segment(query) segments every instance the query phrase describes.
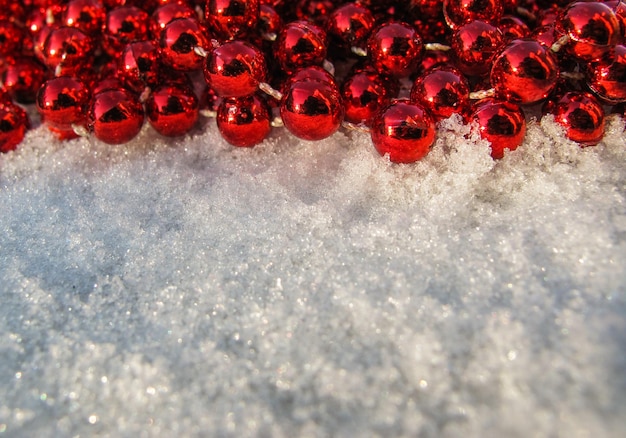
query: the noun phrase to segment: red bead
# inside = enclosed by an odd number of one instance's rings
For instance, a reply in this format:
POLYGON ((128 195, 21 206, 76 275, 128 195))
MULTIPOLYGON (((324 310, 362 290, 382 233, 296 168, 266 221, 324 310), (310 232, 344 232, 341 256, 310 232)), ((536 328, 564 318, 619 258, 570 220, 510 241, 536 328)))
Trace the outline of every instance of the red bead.
POLYGON ((492 158, 497 159, 503 158, 506 149, 510 150, 514 150, 521 145, 524 139, 526 130, 526 124, 524 112, 519 106, 513 103, 492 98, 488 98, 480 101, 475 104, 473 110, 472 119, 478 123, 480 136, 491 143, 491 154, 492 158))
POLYGON ((45 64, 54 71, 56 75, 74 75, 77 70, 84 67, 90 63, 90 58, 93 56, 94 46, 92 39, 83 32, 77 28, 65 27, 62 27, 51 30, 44 45, 43 55, 45 64))
POLYGON ((259 18, 257 28, 260 33, 266 37, 276 38, 282 27, 282 21, 281 17, 278 13, 275 8, 269 5, 265 4, 261 4, 259 8, 259 18))
POLYGON ((18 55, 21 50, 23 42, 25 38, 25 33, 24 29, 12 21, 6 19, 4 20, 0 20, 0 57, 11 56, 18 55))
POLYGON ((198 99, 190 87, 171 85, 164 85, 153 90, 146 102, 146 113, 150 124, 160 134, 166 136, 171 137, 184 135, 192 129, 196 123, 198 118, 199 104, 198 99))
POLYGON ((498 24, 498 27, 502 33, 504 41, 511 41, 515 39, 519 39, 526 38, 531 34, 530 30, 527 24, 523 22, 520 18, 514 16, 508 15, 502 17, 498 24))
POLYGON ((548 97, 557 84, 558 78, 558 62, 552 51, 547 47, 532 39, 515 40, 510 43, 498 54, 493 63, 490 77, 491 83, 501 97, 519 104, 530 104, 538 102, 548 97))
POLYGON ((287 92, 293 83, 304 80, 313 80, 327 83, 335 87, 337 86, 335 79, 328 71, 319 66, 309 66, 297 70, 291 75, 287 79, 282 87, 283 91, 287 92))
POLYGON ((300 21, 287 23, 280 33, 276 44, 275 55, 283 70, 290 73, 302 67, 321 64, 326 57, 327 52, 326 39, 326 33, 320 28, 312 24, 300 21))
POLYGON ((223 138, 232 145, 240 147, 251 147, 263 141, 269 134, 271 130, 271 119, 269 107, 265 101, 254 93, 253 95, 233 98, 226 98, 222 101, 217 110, 217 126, 223 138))
POLYGON ((435 140, 436 134, 435 122, 429 113, 420 105, 404 99, 397 99, 380 111, 374 119, 371 128, 371 139, 378 152, 382 155, 389 154, 389 158, 392 162, 401 163, 411 163, 421 159, 429 152, 435 140))
POLYGON ((86 109, 89 97, 87 89, 82 82, 74 78, 62 76, 50 79, 44 83, 38 92, 36 102, 37 108, 41 115, 43 120, 51 127, 63 130, 71 130, 73 124, 84 124, 86 109))
POLYGON ((212 50, 207 57, 204 67, 204 74, 207 82, 221 97, 239 97, 251 94, 255 92, 260 82, 265 82, 267 74, 264 57, 261 51, 246 42, 235 40, 226 43, 212 50))
POLYGON ((416 74, 422 74, 427 71, 433 68, 453 65, 452 55, 449 50, 426 50, 416 70, 416 74))
POLYGON ((144 112, 143 107, 136 96, 130 92, 124 89, 109 89, 94 96, 91 101, 89 111, 89 119, 90 127, 93 131, 97 139, 109 144, 122 144, 127 142, 134 138, 140 131, 142 127, 144 119, 144 112))
POLYGON ((225 40, 232 39, 243 35, 255 27, 259 16, 259 0, 210 0, 206 1, 205 18, 210 28, 218 38, 225 40))
POLYGON ((556 22, 556 29, 558 35, 567 34, 572 41, 565 46, 568 53, 583 61, 590 61, 597 60, 612 50, 615 45, 621 42, 621 31, 619 22, 613 10, 606 4, 599 2, 576 2, 571 4, 561 13, 556 22))
POLYGON ((29 129, 30 123, 26 112, 19 106, 9 103, 0 103, 0 152, 5 153, 16 149, 19 144, 23 139, 27 130, 29 129))
POLYGON ((298 20, 307 21, 324 27, 329 16, 335 8, 334 2, 331 0, 299 0, 295 8, 296 15, 298 20))
POLYGON ((622 45, 616 45, 613 56, 605 56, 600 61, 590 64, 587 75, 588 77, 587 82, 591 90, 603 101, 610 104, 614 104, 626 101, 626 46, 622 45))
POLYGON ((414 70, 422 56, 423 48, 423 42, 413 27, 405 23, 397 22, 383 24, 374 30, 368 41, 368 47, 369 57, 372 64, 379 72, 391 75, 397 77, 405 76, 414 70))
POLYGON ((327 23, 327 33, 330 37, 334 38, 342 45, 347 48, 354 47, 365 48, 367 39, 375 24, 374 18, 371 12, 366 8, 355 3, 347 3, 334 11, 331 15, 327 23))
POLYGON ((101 33, 103 24, 106 16, 106 11, 99 0, 71 0, 67 4, 63 14, 63 25, 71 27, 75 27, 79 29, 89 36, 94 36, 101 33))
POLYGON ((443 0, 443 11, 446 22, 450 28, 454 30, 465 24, 478 20, 488 22, 492 24, 497 25, 503 14, 503 3, 499 0, 443 0))
POLYGON ((502 46, 503 40, 502 35, 499 29, 483 21, 474 21, 460 27, 453 36, 451 40, 451 46, 456 59, 456 65, 462 73, 469 75, 482 75, 490 71, 493 59, 502 46))
POLYGON ((208 48, 209 43, 204 30, 195 19, 184 18, 180 18, 174 20, 167 24, 161 32, 159 40, 159 46, 161 50, 161 57, 163 64, 179 71, 191 71, 201 69, 204 61, 202 56, 195 52, 195 47, 208 48))
POLYGON ((344 109, 339 91, 335 87, 328 83, 311 80, 306 80, 293 83, 290 88, 283 96, 280 107, 280 114, 286 128, 297 137, 307 140, 320 140, 329 136, 338 130, 344 117, 344 109))
POLYGON ((171 2, 173 3, 168 3, 157 8, 151 16, 149 27, 151 32, 154 37, 158 37, 167 24, 176 19, 181 18, 188 18, 196 20, 198 19, 197 13, 190 7, 186 4, 181 2, 171 2))
POLYGON ((424 106, 434 117, 436 121, 438 121, 449 117, 456 112, 465 116, 469 109, 469 85, 466 79, 456 68, 450 67, 443 67, 430 70, 416 80, 411 91, 411 100, 424 106))
POLYGON ((594 96, 589 93, 581 92, 568 92, 555 102, 549 103, 546 107, 554 116, 555 121, 565 128, 565 132, 567 137, 572 140, 579 143, 583 146, 593 146, 602 140, 604 134, 605 124, 604 111, 601 104, 594 96))
POLYGON ((372 120, 379 110, 390 103, 392 98, 396 98, 399 86, 396 80, 380 74, 372 68, 366 68, 357 70, 347 77, 341 88, 341 92, 345 108, 345 119, 350 122, 358 124, 362 123, 367 126, 371 125, 372 120))
POLYGON ((2 75, 2 81, 4 87, 15 101, 26 104, 34 103, 38 91, 46 78, 46 72, 44 67, 32 57, 18 57, 9 61, 5 70, 2 75))
POLYGON ((135 41, 146 40, 148 36, 148 23, 149 17, 147 13, 141 9, 131 6, 125 6, 110 10, 106 16, 104 32, 103 47, 108 54, 114 57, 121 52, 128 43, 135 41))
POLYGON ((129 89, 139 93, 143 91, 146 86, 153 87, 158 84, 160 77, 160 53, 158 48, 152 41, 137 41, 127 45, 119 58, 119 65, 117 71, 119 77, 129 89))

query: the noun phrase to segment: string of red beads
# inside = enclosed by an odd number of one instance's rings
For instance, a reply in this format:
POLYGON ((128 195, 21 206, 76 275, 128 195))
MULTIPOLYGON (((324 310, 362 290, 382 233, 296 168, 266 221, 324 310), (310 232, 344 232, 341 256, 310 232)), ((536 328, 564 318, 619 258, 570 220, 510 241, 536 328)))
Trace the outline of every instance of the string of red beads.
POLYGON ((45 125, 61 140, 91 134, 109 144, 126 143, 139 133, 145 120, 162 136, 181 136, 193 129, 200 115, 215 117, 220 134, 232 145, 250 147, 263 141, 274 126, 282 125, 294 135, 305 140, 321 140, 342 128, 368 130, 376 149, 395 162, 412 162, 425 156, 435 142, 438 122, 455 114, 478 125, 481 135, 491 142, 492 157, 498 158, 522 144, 526 129, 525 108, 542 106, 544 114, 552 114, 569 138, 587 147, 602 140, 607 109, 623 115, 626 96, 626 5, 625 1, 469 0, 364 0, 352 2, 321 0, 68 0, 0 0, 0 152, 17 148, 31 123, 21 105, 35 104, 45 125))

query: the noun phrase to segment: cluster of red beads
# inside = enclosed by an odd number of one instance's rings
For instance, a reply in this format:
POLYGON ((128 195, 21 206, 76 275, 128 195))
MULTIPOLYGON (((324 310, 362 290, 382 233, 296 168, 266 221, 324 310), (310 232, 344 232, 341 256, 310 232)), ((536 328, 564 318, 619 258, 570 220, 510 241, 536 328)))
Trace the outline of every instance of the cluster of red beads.
POLYGON ((361 0, 353 2, 321 0, 25 0, 18 2, 0 1, 0 151, 16 149, 30 123, 21 104, 35 104, 47 127, 62 140, 89 133, 110 144, 126 143, 140 132, 145 119, 162 136, 181 136, 194 128, 200 114, 215 114, 220 133, 231 145, 252 147, 267 137, 278 118, 293 135, 306 140, 323 140, 343 126, 369 130, 375 148, 395 162, 412 162, 426 155, 435 141, 438 122, 456 113, 468 122, 477 121, 481 135, 491 142, 492 157, 499 158, 522 143, 526 128, 525 107, 540 105, 563 126, 568 137, 584 145, 594 145, 603 138, 605 113, 612 106, 623 115, 626 98, 626 4, 621 0, 603 2, 528 0, 361 0))

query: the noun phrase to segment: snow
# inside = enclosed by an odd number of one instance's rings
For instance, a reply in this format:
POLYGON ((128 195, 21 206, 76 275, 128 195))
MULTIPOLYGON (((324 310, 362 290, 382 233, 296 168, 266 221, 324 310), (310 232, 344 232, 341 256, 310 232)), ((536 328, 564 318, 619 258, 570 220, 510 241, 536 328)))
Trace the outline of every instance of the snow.
POLYGON ((18 152, 0 155, 0 436, 242 436, 573 437, 619 437, 626 431, 626 150, 623 120, 611 116, 603 143, 582 150, 549 117, 529 124, 526 144, 497 162, 490 158, 488 144, 454 118, 444 122, 433 150, 421 163, 397 166, 378 156, 366 134, 341 132, 321 142, 299 141, 278 128, 266 142, 252 149, 236 149, 223 142, 211 120, 186 137, 174 141, 162 138, 146 127, 134 142, 114 148, 89 138, 59 143, 42 126, 30 132, 18 152))

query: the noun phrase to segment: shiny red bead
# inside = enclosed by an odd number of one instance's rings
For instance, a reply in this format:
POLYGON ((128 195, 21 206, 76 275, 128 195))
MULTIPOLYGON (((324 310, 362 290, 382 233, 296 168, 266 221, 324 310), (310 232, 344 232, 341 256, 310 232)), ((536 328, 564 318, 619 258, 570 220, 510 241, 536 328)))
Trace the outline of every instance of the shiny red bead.
POLYGON ((128 44, 125 48, 120 57, 117 72, 119 77, 128 88, 136 92, 140 93, 144 90, 146 86, 153 87, 159 83, 160 77, 160 52, 158 47, 151 41, 139 41, 128 44))
POLYGON ((27 104, 34 103, 38 91, 45 80, 47 75, 45 67, 38 62, 32 57, 19 57, 10 60, 7 64, 5 71, 2 74, 2 82, 4 87, 16 102, 27 104))
POLYGON ((491 143, 491 156, 495 159, 503 158, 506 149, 513 151, 522 144, 526 133, 526 124, 524 112, 519 106, 513 103, 493 98, 488 98, 477 102, 474 106, 471 118, 478 124, 479 130, 481 137, 491 143))
POLYGON ((0 152, 4 153, 15 150, 24 137, 26 132, 30 126, 30 122, 26 113, 21 107, 10 103, 0 103, 0 152))
POLYGON ((557 60, 553 52, 547 47, 532 39, 522 39, 512 41, 497 55, 493 63, 490 77, 491 83, 498 95, 510 101, 521 104, 532 104, 547 98, 557 84, 559 73, 557 60))
POLYGON ((504 41, 511 41, 515 39, 520 39, 529 37, 531 31, 527 24, 519 18, 511 15, 507 15, 502 17, 498 24, 498 27, 502 33, 504 41))
POLYGON ((331 15, 326 24, 327 34, 346 48, 357 47, 365 49, 366 45, 366 41, 375 25, 375 20, 373 15, 367 8, 355 3, 347 3, 334 11, 331 15))
POLYGON ((42 54, 46 65, 54 71, 56 75, 74 75, 76 71, 84 67, 89 64, 94 52, 94 45, 93 40, 82 31, 77 28, 65 27, 52 29, 46 40, 42 54))
POLYGON ((266 4, 261 4, 259 8, 259 19, 257 25, 257 29, 264 38, 271 40, 276 38, 282 27, 282 18, 273 6, 266 4))
POLYGON ((193 49, 197 47, 204 48, 208 48, 209 44, 206 33, 196 20, 184 18, 174 20, 167 24, 161 32, 159 40, 159 46, 161 50, 161 59, 164 65, 180 71, 191 71, 201 69, 205 59, 193 49))
POLYGON ((456 31, 451 40, 451 45, 455 58, 455 63, 459 70, 465 74, 472 76, 477 76, 485 74, 491 69, 492 61, 503 44, 503 38, 499 29, 492 25, 482 21, 477 20, 462 26, 456 31))
POLYGON ((267 103, 257 95, 254 94, 249 96, 225 98, 220 104, 217 110, 217 126, 223 138, 232 145, 240 147, 251 147, 263 141, 269 134, 271 130, 271 114, 267 103))
POLYGON ((546 107, 554 116, 555 121, 563 127, 568 138, 579 143, 583 146, 591 146, 595 145, 602 140, 604 134, 605 122, 604 111, 601 104, 594 96, 589 93, 581 92, 568 92, 556 101, 549 103, 546 107))
POLYGON ((208 0, 206 3, 205 14, 205 18, 209 27, 216 37, 222 40, 232 39, 244 35, 250 30, 255 28, 259 15, 259 0, 208 0))
POLYGON ((404 99, 398 99, 382 109, 373 120, 370 132, 372 141, 378 152, 382 155, 389 154, 390 161, 398 163, 411 163, 421 159, 429 152, 436 138, 436 128, 434 120, 427 110, 420 105, 404 99))
POLYGON ((251 94, 255 92, 260 82, 265 82, 267 74, 264 55, 259 49, 243 41, 235 40, 226 43, 212 50, 207 57, 204 66, 204 74, 207 82, 221 97, 239 97, 251 94))
POLYGON ((286 24, 280 33, 276 44, 275 55, 283 70, 290 73, 299 68, 312 65, 320 65, 326 57, 327 52, 326 39, 326 34, 321 28, 303 21, 297 21, 286 24))
POLYGON ((121 52, 128 43, 135 41, 147 40, 148 36, 148 28, 149 16, 145 11, 137 7, 131 6, 124 6, 110 10, 106 16, 105 25, 103 32, 104 36, 102 46, 108 54, 114 57, 121 52))
POLYGON ((478 20, 484 21, 492 24, 497 25, 503 14, 503 2, 500 0, 443 0, 443 11, 446 22, 450 28, 454 30, 465 24, 478 20))
POLYGON ((295 7, 296 16, 299 20, 311 22, 321 26, 325 25, 330 15, 335 8, 335 2, 332 0, 299 0, 295 7))
POLYGON ((335 79, 330 73, 320 66, 309 66, 297 70, 291 75, 287 79, 282 87, 283 91, 288 91, 292 84, 295 82, 306 80, 313 80, 327 83, 335 87, 337 86, 335 79))
POLYGON ((390 103, 392 99, 396 97, 398 92, 399 86, 396 80, 380 74, 372 68, 366 68, 357 70, 347 77, 343 83, 341 89, 341 93, 345 108, 345 119, 352 123, 358 124, 362 123, 369 127, 375 115, 384 107, 390 103))
POLYGON ((337 88, 328 83, 311 80, 294 82, 282 98, 280 108, 280 114, 286 128, 297 137, 307 140, 320 140, 329 136, 338 130, 344 117, 344 109, 340 94, 337 88))
POLYGON ((614 104, 626 101, 626 46, 622 45, 617 45, 612 56, 607 55, 597 62, 589 65, 587 76, 587 82, 591 90, 603 101, 610 104, 614 104))
POLYGON ((198 98, 190 87, 171 85, 163 85, 153 90, 145 104, 147 117, 150 124, 159 134, 170 137, 179 136, 186 134, 194 127, 198 119, 199 103, 198 98))
POLYGON ((556 29, 558 35, 567 34, 571 40, 566 46, 568 53, 583 61, 591 61, 599 59, 611 51, 613 47, 621 42, 621 31, 619 22, 613 10, 606 4, 599 2, 574 2, 563 11, 556 21, 556 29))
POLYGON ((62 76, 50 79, 44 83, 38 92, 36 102, 37 108, 42 117, 43 121, 52 127, 62 130, 71 130, 73 124, 84 124, 86 109, 89 98, 88 90, 82 82, 72 77, 62 76))
POLYGON ((0 57, 11 56, 18 55, 21 50, 23 42, 25 38, 25 33, 24 29, 14 22, 7 19, 0 20, 0 57))
POLYGON ((96 138, 106 143, 115 145, 125 143, 133 139, 141 130, 145 116, 143 107, 136 96, 132 93, 124 89, 110 89, 99 93, 92 98, 89 109, 89 125, 96 138))
POLYGON ((151 33, 155 38, 159 37, 162 30, 172 21, 179 18, 187 18, 197 20, 198 16, 194 9, 182 2, 171 2, 158 7, 151 16, 149 24, 149 28, 151 33))
POLYGON ((470 107, 469 94, 470 91, 468 82, 461 72, 452 67, 443 67, 430 70, 416 80, 411 90, 411 100, 422 105, 432 114, 436 121, 447 118, 456 113, 466 115, 470 107))
POLYGON ((100 1, 96 0, 70 0, 67 4, 64 10, 62 22, 65 26, 78 28, 87 35, 92 37, 101 33, 106 15, 106 11, 100 1))
POLYGON ((406 76, 415 69, 422 56, 423 50, 423 42, 413 27, 405 23, 397 22, 393 22, 383 24, 374 30, 368 41, 368 50, 369 58, 372 64, 379 72, 398 77, 406 76))

